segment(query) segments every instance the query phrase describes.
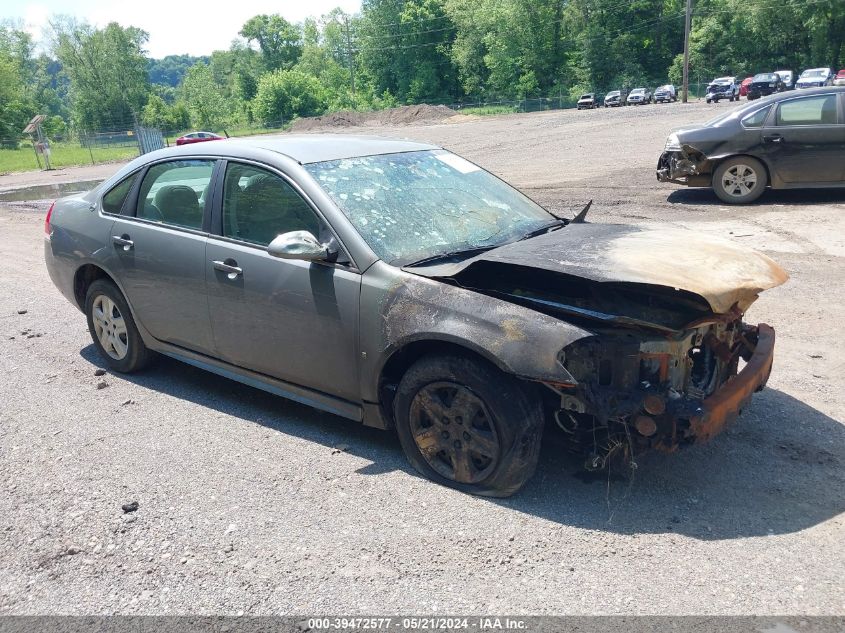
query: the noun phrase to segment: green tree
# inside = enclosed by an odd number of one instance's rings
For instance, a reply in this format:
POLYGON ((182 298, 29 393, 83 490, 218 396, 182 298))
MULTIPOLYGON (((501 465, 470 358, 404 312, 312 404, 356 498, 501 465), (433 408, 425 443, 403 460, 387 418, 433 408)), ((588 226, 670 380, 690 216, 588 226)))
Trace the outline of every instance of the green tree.
POLYGON ((70 82, 69 94, 73 119, 80 128, 89 129, 116 128, 131 126, 134 117, 146 103, 149 86, 147 71, 147 61, 143 53, 143 46, 148 37, 146 32, 134 27, 123 27, 116 23, 110 23, 103 29, 97 29, 85 23, 78 23, 72 20, 65 20, 52 23, 55 34, 54 52, 70 82))
POLYGON ((243 26, 239 34, 249 42, 257 42, 268 70, 285 69, 291 68, 300 57, 302 49, 302 32, 300 27, 290 23, 278 14, 269 15, 261 14, 249 19, 243 26))
POLYGON ((159 128, 167 132, 176 132, 184 130, 190 127, 190 114, 184 103, 180 101, 170 105, 158 94, 152 93, 142 112, 141 120, 144 125, 159 128))
POLYGON ((200 62, 191 67, 186 74, 181 89, 181 95, 190 113, 192 123, 196 126, 204 128, 222 127, 228 123, 230 112, 210 69, 206 64, 200 62))
POLYGON ((264 123, 288 121, 296 117, 304 117, 322 114, 326 109, 328 101, 324 88, 317 78, 297 70, 276 70, 262 76, 259 80, 257 93, 252 105, 255 117, 264 123))
POLYGON ((410 103, 422 101, 450 101, 460 90, 456 69, 449 53, 455 27, 446 11, 445 0, 364 0, 361 17, 354 24, 358 57, 362 74, 372 93, 381 94, 387 91, 403 102, 410 103))
POLYGON ((25 81, 26 73, 30 71, 32 58, 31 40, 27 34, 18 29, 2 26, 0 30, 0 147, 9 148, 17 148, 23 129, 34 114, 37 106, 32 97, 32 91, 25 81))

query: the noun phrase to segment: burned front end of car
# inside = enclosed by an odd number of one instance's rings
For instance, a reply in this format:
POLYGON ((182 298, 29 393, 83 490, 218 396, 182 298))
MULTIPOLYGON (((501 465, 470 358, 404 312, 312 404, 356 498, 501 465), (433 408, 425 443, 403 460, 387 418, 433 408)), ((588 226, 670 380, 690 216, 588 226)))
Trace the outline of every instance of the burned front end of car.
POLYGON ((569 447, 584 457, 587 468, 598 470, 616 463, 615 456, 630 465, 632 456, 651 449, 670 451, 714 437, 744 409, 754 392, 764 388, 772 368, 775 335, 771 326, 746 324, 743 317, 762 291, 784 284, 789 275, 769 257, 722 238, 674 228, 574 222, 554 232, 489 251, 464 263, 428 273, 446 283, 532 311, 543 328, 542 347, 531 326, 516 328, 503 351, 516 376, 536 385, 549 424, 556 424, 570 436, 569 447), (550 316, 562 333, 576 331, 578 335, 555 349, 549 349, 550 316))
POLYGON ((576 381, 573 385, 549 385, 561 400, 553 415, 558 425, 571 436, 574 447, 585 454, 587 469, 601 469, 616 457, 628 459, 647 450, 673 451, 682 446, 709 439, 739 414, 755 392, 763 388, 771 372, 775 332, 767 325, 752 326, 743 322, 740 314, 729 314, 717 319, 692 324, 677 331, 654 334, 641 329, 605 331, 594 338, 580 341, 561 351, 560 362, 576 381))

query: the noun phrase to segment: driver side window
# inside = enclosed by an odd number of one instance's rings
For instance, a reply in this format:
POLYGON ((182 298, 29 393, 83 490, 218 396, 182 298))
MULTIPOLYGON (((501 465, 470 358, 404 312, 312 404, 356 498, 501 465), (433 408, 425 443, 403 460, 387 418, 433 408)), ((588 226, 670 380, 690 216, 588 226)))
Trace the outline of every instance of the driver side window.
POLYGON ((265 246, 280 234, 301 230, 308 231, 319 240, 321 236, 321 222, 308 204, 285 180, 268 171, 248 165, 229 163, 226 170, 223 195, 223 236, 265 246))

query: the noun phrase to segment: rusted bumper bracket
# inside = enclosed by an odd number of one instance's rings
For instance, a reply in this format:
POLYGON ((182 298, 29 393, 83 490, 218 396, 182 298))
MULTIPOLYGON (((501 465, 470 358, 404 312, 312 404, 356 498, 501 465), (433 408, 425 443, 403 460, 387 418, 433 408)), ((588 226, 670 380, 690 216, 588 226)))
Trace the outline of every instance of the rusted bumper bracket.
POLYGON ((740 373, 726 383, 712 395, 703 401, 700 413, 690 419, 690 433, 697 442, 706 441, 718 434, 737 417, 749 402, 754 392, 762 389, 768 380, 773 363, 775 336, 774 329, 765 324, 758 324, 757 329, 757 344, 751 357, 740 373))

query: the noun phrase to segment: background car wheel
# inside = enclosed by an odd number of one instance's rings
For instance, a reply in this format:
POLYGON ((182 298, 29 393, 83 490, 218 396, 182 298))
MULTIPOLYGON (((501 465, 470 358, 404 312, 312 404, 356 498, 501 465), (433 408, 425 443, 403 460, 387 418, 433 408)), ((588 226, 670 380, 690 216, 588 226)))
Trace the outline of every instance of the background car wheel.
POLYGON ((132 317, 128 304, 120 291, 112 281, 99 279, 92 283, 86 294, 85 307, 89 330, 96 348, 110 369, 124 373, 130 373, 140 370, 149 363, 152 353, 144 344, 132 317))
POLYGON ((459 355, 433 355, 421 358, 405 374, 399 384, 394 402, 395 421, 400 442, 409 461, 420 473, 437 482, 473 494, 497 497, 510 496, 520 489, 536 470, 544 421, 539 398, 531 398, 526 389, 518 380, 481 361, 459 355))
POLYGON ((729 159, 720 164, 714 172, 712 185, 715 192, 720 199, 729 203, 740 204, 749 203, 760 197, 765 189, 767 182, 767 174, 763 165, 757 160, 751 157, 742 156, 729 159))

